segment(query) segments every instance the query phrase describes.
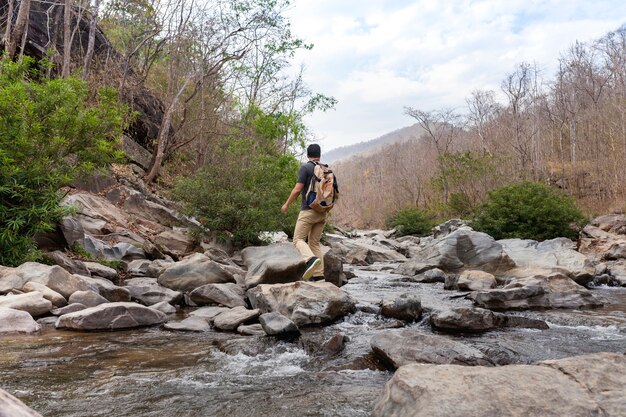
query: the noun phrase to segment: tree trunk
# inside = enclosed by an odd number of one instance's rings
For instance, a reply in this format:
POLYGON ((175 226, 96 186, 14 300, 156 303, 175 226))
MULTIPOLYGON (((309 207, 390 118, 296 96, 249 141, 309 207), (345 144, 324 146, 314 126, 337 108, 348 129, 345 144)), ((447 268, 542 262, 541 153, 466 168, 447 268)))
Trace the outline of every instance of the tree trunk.
POLYGON ((70 77, 71 50, 71 22, 72 0, 65 0, 64 11, 64 30, 63 55, 62 72, 61 76, 64 78, 70 77))
POLYGON ((94 52, 95 36, 100 4, 100 0, 95 0, 94 7, 92 11, 92 15, 90 21, 89 30, 87 51, 84 60, 83 79, 87 79, 89 73, 90 67, 94 52))
POLYGON ((18 43, 21 43, 22 38, 25 32, 26 26, 28 24, 29 16, 30 12, 31 0, 22 0, 18 13, 18 14, 13 32, 10 37, 7 46, 7 56, 10 60, 14 58, 17 50, 18 43))
POLYGON ((8 8, 6 25, 6 29, 4 38, 5 48, 7 47, 10 41, 11 37, 11 33, 13 20, 14 8, 14 0, 9 0, 8 3, 8 8))

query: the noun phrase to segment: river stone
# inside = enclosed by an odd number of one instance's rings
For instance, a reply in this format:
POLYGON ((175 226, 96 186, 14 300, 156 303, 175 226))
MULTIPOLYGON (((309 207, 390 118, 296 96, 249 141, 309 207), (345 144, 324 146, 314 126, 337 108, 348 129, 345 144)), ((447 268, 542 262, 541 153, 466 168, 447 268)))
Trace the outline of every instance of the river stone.
POLYGON ((150 306, 162 302, 166 302, 172 305, 176 305, 182 300, 183 296, 181 292, 172 290, 168 288, 159 285, 156 279, 146 278, 136 278, 126 281, 126 288, 129 292, 132 299, 136 300, 145 305, 150 306))
POLYGON ((89 271, 91 275, 108 279, 114 281, 118 279, 119 275, 117 271, 113 268, 106 266, 96 262, 84 262, 85 265, 89 271))
POLYGON ((213 324, 215 317, 222 313, 230 310, 229 308, 223 307, 203 307, 189 313, 190 316, 194 316, 201 317, 213 324))
POLYGON ((103 304, 80 311, 60 316, 56 324, 56 328, 66 328, 84 330, 110 330, 132 328, 160 324, 166 321, 166 315, 159 311, 135 303, 127 302, 116 302, 103 304))
POLYGON ((0 308, 9 308, 28 312, 30 315, 35 316, 43 315, 49 313, 53 308, 52 302, 44 298, 43 293, 36 291, 27 293, 14 295, 12 294, 0 296, 0 308))
POLYGON ((490 310, 480 308, 462 307, 454 307, 441 311, 434 312, 430 317, 430 322, 433 327, 438 330, 449 331, 478 332, 492 330, 499 327, 499 321, 496 315, 490 310))
POLYGON ((496 287, 496 281, 495 276, 487 272, 476 270, 467 270, 469 271, 464 271, 457 275, 448 275, 445 280, 444 289, 449 290, 471 291, 482 290, 487 290, 496 287))
POLYGON ((494 274, 503 272, 514 267, 515 263, 507 254, 503 246, 487 234, 461 228, 434 241, 417 253, 416 257, 426 264, 431 264, 447 272, 455 272, 464 269, 480 270, 494 274))
POLYGON ((402 263, 400 266, 396 268, 395 273, 401 275, 410 276, 414 276, 425 273, 430 270, 437 268, 437 264, 433 263, 426 263, 421 260, 417 259, 411 259, 406 262, 402 263))
POLYGON ((330 323, 354 311, 356 303, 349 295, 331 283, 321 282, 304 282, 300 281, 287 284, 260 285, 247 291, 247 295, 252 307, 260 309, 262 313, 277 312, 282 314, 291 320, 299 327, 307 325, 330 323))
POLYGON ((64 252, 58 251, 54 251, 45 253, 45 256, 53 261, 56 265, 60 266, 69 272, 73 274, 85 275, 89 276, 90 273, 86 266, 84 262, 76 260, 70 259, 64 252))
POLYGON ((361 266, 370 265, 377 262, 392 262, 405 261, 407 257, 394 250, 383 248, 370 244, 350 242, 345 242, 343 243, 349 245, 347 252, 343 257, 348 264, 361 266))
POLYGON ((67 299, 70 295, 76 291, 94 290, 92 286, 82 279, 76 276, 71 274, 59 266, 50 266, 33 262, 29 262, 21 265, 17 268, 13 272, 25 279, 25 282, 35 282, 40 283, 57 292, 67 299))
POLYGON ((327 249, 323 256, 324 258, 324 281, 332 283, 338 287, 340 287, 347 283, 348 281, 347 277, 343 270, 343 262, 339 254, 332 249, 327 249))
POLYGON ((415 330, 404 330, 398 331, 386 331, 376 334, 371 340, 371 346, 374 353, 386 363, 395 368, 411 363, 449 364, 490 366, 494 364, 478 350, 469 346, 442 336, 423 333, 415 330))
POLYGON ((101 304, 108 303, 109 301, 97 293, 92 291, 77 291, 70 296, 68 302, 72 304, 76 303, 85 305, 87 307, 95 307, 101 304))
POLYGON ((15 273, 15 268, 0 266, 0 294, 5 294, 10 292, 15 289, 20 289, 28 282, 28 278, 25 277, 19 274, 15 273))
POLYGON ((300 254, 292 244, 275 244, 273 245, 258 247, 247 247, 241 253, 243 261, 248 270, 245 278, 246 288, 251 288, 261 284, 271 284, 292 282, 300 279, 305 270, 305 264, 300 254))
MULTIPOLYGON (((28 312, 9 308, 0 308, 0 334, 13 333, 33 333, 39 331, 41 327, 28 312)), ((2 415, 0 410, 0 416, 2 415)))
POLYGON ((0 388, 0 417, 42 417, 40 414, 31 409, 18 399, 0 388))
POLYGON ((421 317, 422 311, 421 301, 418 295, 404 293, 393 299, 384 299, 381 303, 381 311, 382 315, 393 318, 410 322, 418 321, 421 317))
POLYGON ((64 307, 51 310, 51 313, 56 316, 63 316, 61 315, 72 313, 83 310, 87 308, 88 307, 84 305, 79 303, 74 303, 68 305, 64 307))
POLYGON ((203 254, 195 254, 173 264, 164 271, 158 278, 158 283, 163 286, 174 290, 181 291, 190 292, 199 287, 207 284, 235 282, 233 275, 226 271, 217 263, 211 260, 203 254))
POLYGON ((213 322, 214 327, 219 330, 227 330, 234 331, 240 325, 258 318, 261 313, 258 309, 249 310, 244 307, 235 307, 216 316, 213 322))
POLYGON ((373 417, 465 417, 470 416, 493 417, 507 416, 516 417, 536 416, 549 417, 574 416, 626 416, 626 402, 624 398, 624 387, 626 383, 626 362, 623 355, 608 353, 595 354, 550 361, 540 362, 536 365, 511 365, 493 368, 444 365, 411 364, 401 367, 385 386, 384 391, 373 412, 373 417))
POLYGON ((204 319, 200 317, 195 316, 191 316, 181 321, 171 321, 164 324, 164 329, 169 330, 183 331, 202 332, 209 331, 211 328, 210 324, 204 319))
POLYGON ((577 284, 567 276, 558 273, 547 276, 537 275, 529 278, 517 280, 500 289, 473 292, 470 296, 477 306, 494 310, 511 310, 566 308, 587 308, 598 307, 603 304, 587 289, 577 284))
POLYGON ((296 325, 296 324, 282 314, 275 312, 260 314, 259 321, 263 329, 267 335, 282 338, 291 338, 300 335, 300 331, 296 325))
POLYGON ((165 301, 164 301, 148 306, 151 308, 162 312, 169 315, 170 314, 175 314, 176 312, 176 308, 172 305, 165 301))
POLYGON ((67 305, 67 300, 60 294, 52 290, 46 286, 42 284, 35 282, 29 282, 24 285, 21 290, 26 293, 31 292, 37 291, 41 293, 43 297, 52 302, 54 307, 62 307, 67 305))
POLYGON ((197 288, 190 293, 190 298, 195 304, 200 306, 205 305, 219 305, 231 308, 239 306, 246 306, 244 290, 239 285, 232 283, 226 283, 224 284, 208 284, 197 288))
POLYGON ((445 272, 438 268, 433 268, 414 276, 412 280, 416 282, 427 283, 445 283, 446 279, 448 276, 445 272))
POLYGON ((265 336, 266 332, 265 331, 260 323, 254 323, 256 324, 246 325, 240 325, 237 329, 237 333, 238 333, 245 336, 265 336))
POLYGON ((80 277, 89 284, 93 286, 95 290, 104 298, 111 302, 126 302, 131 301, 131 296, 130 291, 126 288, 118 286, 114 284, 110 281, 104 278, 96 277, 80 277))

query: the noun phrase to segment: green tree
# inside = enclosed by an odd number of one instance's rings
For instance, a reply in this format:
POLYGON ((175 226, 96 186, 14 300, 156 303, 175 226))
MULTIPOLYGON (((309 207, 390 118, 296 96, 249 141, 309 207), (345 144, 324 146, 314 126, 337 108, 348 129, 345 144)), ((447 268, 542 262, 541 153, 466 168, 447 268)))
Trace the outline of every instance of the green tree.
POLYGON ((126 121, 126 109, 118 105, 117 94, 111 89, 102 89, 96 97, 89 97, 88 86, 83 81, 73 78, 50 80, 40 78, 39 69, 46 63, 37 63, 25 58, 22 63, 0 62, 0 265, 16 265, 35 257, 37 253, 33 238, 35 234, 52 230, 56 222, 68 210, 59 206, 61 195, 58 189, 70 184, 77 178, 114 161, 123 155, 118 150, 119 139, 126 121))
POLYGON ((429 233, 432 228, 436 223, 433 214, 426 211, 409 207, 400 210, 387 219, 386 226, 392 228, 396 228, 397 235, 401 236, 413 234, 421 235, 429 233))
POLYGON ((523 182, 502 187, 490 192, 488 200, 482 205, 472 225, 474 229, 487 233, 496 239, 517 238, 540 240, 562 237, 576 239, 580 229, 584 224, 586 219, 571 197, 565 195, 559 191, 544 184, 532 182, 523 182))

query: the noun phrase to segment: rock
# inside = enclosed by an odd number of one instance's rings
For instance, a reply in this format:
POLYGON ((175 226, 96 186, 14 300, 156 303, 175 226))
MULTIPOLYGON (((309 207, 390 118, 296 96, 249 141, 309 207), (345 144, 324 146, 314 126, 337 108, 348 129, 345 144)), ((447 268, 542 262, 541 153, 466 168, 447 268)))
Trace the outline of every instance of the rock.
POLYGON ((69 216, 65 216, 59 223, 59 227, 66 241, 69 248, 73 248, 76 243, 82 245, 83 240, 85 236, 85 232, 81 223, 75 218, 69 216))
POLYGON ((469 271, 464 271, 457 275, 450 275, 446 277, 444 289, 449 290, 471 291, 480 290, 487 290, 496 287, 496 279, 492 274, 482 271, 474 270, 469 271))
POLYGON ((421 317, 422 311, 421 301, 419 296, 405 293, 393 299, 384 299, 381 303, 381 311, 382 315, 393 318, 410 322, 418 321, 421 317))
POLYGON ((248 247, 243 250, 241 254, 244 262, 248 270, 245 278, 246 288, 252 288, 260 284, 271 284, 291 282, 299 280, 304 272, 305 268, 305 264, 300 254, 292 244, 278 244, 261 247, 248 247))
POLYGON ((63 316, 61 315, 72 313, 83 310, 87 308, 88 307, 84 305, 79 303, 74 303, 68 305, 64 307, 51 310, 51 313, 56 316, 63 316))
POLYGON ((85 265, 84 262, 71 259, 64 253, 60 251, 46 252, 45 256, 51 260, 57 265, 61 267, 72 274, 76 274, 89 276, 90 272, 85 265))
POLYGON ((40 414, 31 409, 18 399, 0 388, 0 417, 42 417, 40 414))
POLYGON ((336 252, 329 248, 324 254, 324 281, 332 283, 338 287, 342 286, 349 281, 343 270, 343 263, 340 257, 336 252))
POLYGON ((239 325, 246 323, 255 319, 262 313, 257 309, 249 310, 244 307, 236 307, 217 315, 214 319, 213 324, 216 329, 233 331, 237 329, 239 325))
POLYGON ((208 284, 235 282, 233 275, 226 271, 217 263, 211 260, 203 254, 195 254, 175 263, 164 271, 158 278, 158 283, 163 286, 174 290, 190 292, 199 287, 208 284))
POLYGON ((72 205, 78 207, 78 212, 74 218, 82 227, 85 232, 92 235, 105 235, 114 231, 117 224, 123 226, 129 224, 129 218, 125 213, 104 198, 93 194, 85 193, 78 193, 69 195, 62 200, 62 205, 72 205))
POLYGON ((54 328, 57 320, 57 316, 45 316, 47 317, 42 317, 37 319, 36 322, 38 324, 43 328, 54 328))
POLYGON ((430 270, 437 268, 437 265, 433 263, 425 263, 418 259, 412 259, 402 264, 396 268, 395 273, 401 275, 410 276, 414 276, 425 273, 430 270))
POLYGON ((224 312, 231 310, 225 307, 203 307, 189 313, 190 316, 195 316, 205 318, 209 323, 213 323, 214 319, 220 314, 224 312))
POLYGON ((113 268, 106 266, 96 262, 83 262, 89 271, 91 276, 95 276, 104 278, 108 279, 112 281, 116 281, 119 276, 118 272, 113 268))
POLYGON ((331 283, 321 282, 305 282, 299 281, 294 283, 269 285, 263 284, 247 291, 247 295, 253 307, 260 309, 262 313, 277 312, 282 314, 291 320, 299 327, 307 325, 329 323, 355 311, 355 301, 346 293, 331 283))
POLYGON ((127 302, 131 300, 131 292, 126 288, 115 285, 110 281, 104 278, 96 277, 80 277, 96 290, 93 292, 98 292, 102 297, 111 302, 127 302))
POLYGON ((279 338, 292 338, 300 335, 300 331, 294 322, 278 312, 271 312, 260 315, 259 321, 266 334, 270 336, 275 336, 279 338))
POLYGON ((145 276, 150 277, 158 278, 166 269, 174 264, 174 263, 171 259, 169 260, 162 259, 158 259, 151 262, 147 270, 145 276))
POLYGON ((45 299, 51 301, 54 307, 62 307, 67 305, 67 300, 60 294, 50 289, 44 285, 36 282, 29 282, 24 285, 21 290, 26 293, 37 291, 41 293, 45 299))
POLYGON ((178 258, 192 252, 196 246, 194 239, 186 232, 179 230, 167 230, 155 236, 154 242, 162 248, 164 253, 170 254, 178 258))
POLYGON ((256 324, 246 325, 240 325, 237 329, 237 333, 247 336, 265 336, 266 332, 265 331, 260 323, 254 323, 256 324))
POLYGON ((94 307, 103 304, 108 303, 108 300, 96 293, 92 291, 77 291, 70 296, 68 300, 70 304, 76 303, 85 305, 87 307, 94 307))
POLYGON ((168 288, 159 285, 156 279, 136 278, 127 281, 126 289, 129 291, 131 298, 147 306, 151 306, 161 302, 166 302, 172 305, 175 305, 181 302, 183 295, 181 292, 172 290, 168 288))
POLYGON ((472 229, 468 226, 466 222, 460 219, 452 219, 433 227, 432 231, 435 238, 439 238, 450 234, 455 231, 460 229, 467 231, 472 231, 472 229))
POLYGON ((28 278, 21 275, 15 273, 15 268, 0 266, 0 294, 4 294, 10 292, 14 289, 20 289, 28 282, 28 278))
POLYGON ((516 280, 500 289, 473 292, 470 296, 479 307, 488 308, 494 310, 512 310, 559 308, 588 308, 598 307, 603 304, 592 295, 590 291, 576 283, 566 276, 557 273, 548 276, 536 275, 529 278, 516 280))
POLYGON ((591 221, 591 225, 597 227, 603 231, 606 232, 619 235, 626 235, 626 215, 620 214, 610 214, 597 217, 591 221))
POLYGON ((85 177, 80 177, 72 184, 76 189, 95 194, 99 194, 118 183, 110 171, 105 172, 95 171, 95 172, 85 177))
POLYGON ((159 311, 134 303, 122 302, 103 304, 80 311, 60 316, 56 324, 56 328, 65 328, 83 330, 114 330, 154 325, 163 323, 166 319, 166 315, 159 311))
POLYGON ((457 332, 479 332, 491 330, 500 327, 500 322, 495 313, 487 309, 466 307, 453 307, 442 311, 434 312, 430 317, 430 322, 433 327, 438 330, 457 332))
POLYGON ((165 301, 164 301, 148 306, 151 308, 162 312, 169 315, 170 314, 175 314, 177 310, 176 309, 176 308, 169 303, 165 301))
POLYGON ((27 282, 36 282, 44 285, 66 298, 76 291, 84 291, 93 289, 94 288, 83 280, 71 274, 59 266, 50 266, 33 262, 29 262, 19 266, 13 272, 24 280, 24 284, 27 282))
POLYGON ((604 254, 603 259, 606 260, 615 260, 622 259, 626 258, 626 242, 622 242, 620 243, 616 243, 612 244, 608 251, 604 254))
POLYGON ((400 331, 386 331, 376 334, 371 340, 371 346, 374 353, 386 363, 395 368, 412 363, 448 364, 491 366, 494 364, 478 350, 472 347, 445 337, 424 333, 414 330, 402 330, 400 331))
POLYGON ((173 210, 163 205, 147 199, 145 194, 138 192, 134 192, 123 202, 123 207, 126 211, 139 217, 142 217, 168 227, 179 226, 185 226, 187 223, 173 210))
POLYGON ((434 268, 414 276, 412 280, 416 282, 429 283, 433 283, 437 282, 441 283, 445 283, 448 276, 445 272, 438 268, 434 268))
POLYGON ((480 270, 495 274, 508 270, 516 266, 501 244, 485 233, 468 230, 461 228, 434 241, 417 253, 416 257, 426 264, 431 264, 447 272, 455 272, 464 269, 480 270))
POLYGON ((493 368, 450 365, 436 365, 412 364, 401 367, 386 385, 383 394, 373 412, 373 417, 455 417, 476 416, 489 417, 512 416, 542 416, 549 417, 572 416, 615 416, 626 415, 626 403, 624 399, 624 388, 626 381, 626 362, 623 355, 610 353, 597 353, 591 355, 541 362, 537 365, 511 365, 493 368))
MULTIPOLYGON (((0 310, 0 334, 13 333, 33 333, 38 331, 42 328, 27 311, 18 310, 10 308, 1 307, 0 310)), ((1 407, 2 401, 0 396, 0 417, 2 414, 2 409, 1 407)))
POLYGON ((191 316, 181 321, 170 321, 163 325, 164 329, 168 330, 185 331, 202 332, 209 331, 211 328, 210 324, 204 318, 191 316))
POLYGON ((133 277, 151 277, 156 278, 159 274, 151 275, 149 273, 150 267, 153 261, 141 259, 131 261, 126 268, 126 273, 133 277))
POLYGON ((97 258, 103 258, 111 260, 118 260, 129 261, 137 259, 146 259, 146 253, 141 249, 130 243, 122 242, 111 246, 106 243, 91 236, 86 236, 84 240, 84 250, 97 258))
POLYGON ((125 155, 128 160, 137 164, 145 169, 149 169, 152 158, 152 154, 147 150, 141 146, 136 142, 125 135, 122 135, 122 146, 125 155))
POLYGON ((370 243, 366 240, 344 240, 342 243, 345 247, 343 256, 347 264, 364 266, 379 262, 399 262, 406 261, 406 257, 395 250, 374 244, 370 243))
POLYGON ((223 284, 208 284, 197 288, 191 292, 189 296, 194 303, 199 306, 206 305, 219 305, 231 308, 239 306, 245 307, 247 305, 244 298, 245 296, 243 289, 236 284, 230 283, 223 284))
POLYGON ((329 355, 335 355, 343 350, 347 339, 346 335, 343 333, 338 333, 326 341, 324 343, 322 347, 323 352, 329 355))
POLYGON ((15 295, 10 294, 4 296, 0 296, 0 308, 8 308, 27 312, 32 316, 37 316, 49 313, 53 308, 52 302, 44 298, 43 293, 36 291, 27 293, 15 295))

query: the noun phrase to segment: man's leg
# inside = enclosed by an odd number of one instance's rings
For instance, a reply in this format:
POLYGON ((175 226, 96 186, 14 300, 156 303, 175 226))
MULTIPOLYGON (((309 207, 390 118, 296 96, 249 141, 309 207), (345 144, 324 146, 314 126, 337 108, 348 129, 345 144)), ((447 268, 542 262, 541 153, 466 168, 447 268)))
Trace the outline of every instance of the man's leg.
POLYGON ((311 257, 315 256, 306 241, 310 233, 314 223, 313 222, 314 218, 312 216, 313 210, 301 210, 296 223, 293 239, 293 243, 302 256, 306 263, 311 257))
POLYGON ((324 275, 323 255, 321 251, 321 247, 320 242, 326 221, 327 213, 316 213, 316 218, 317 222, 313 224, 309 233, 308 240, 308 245, 313 254, 321 260, 321 264, 313 270, 312 277, 323 277, 324 275))

